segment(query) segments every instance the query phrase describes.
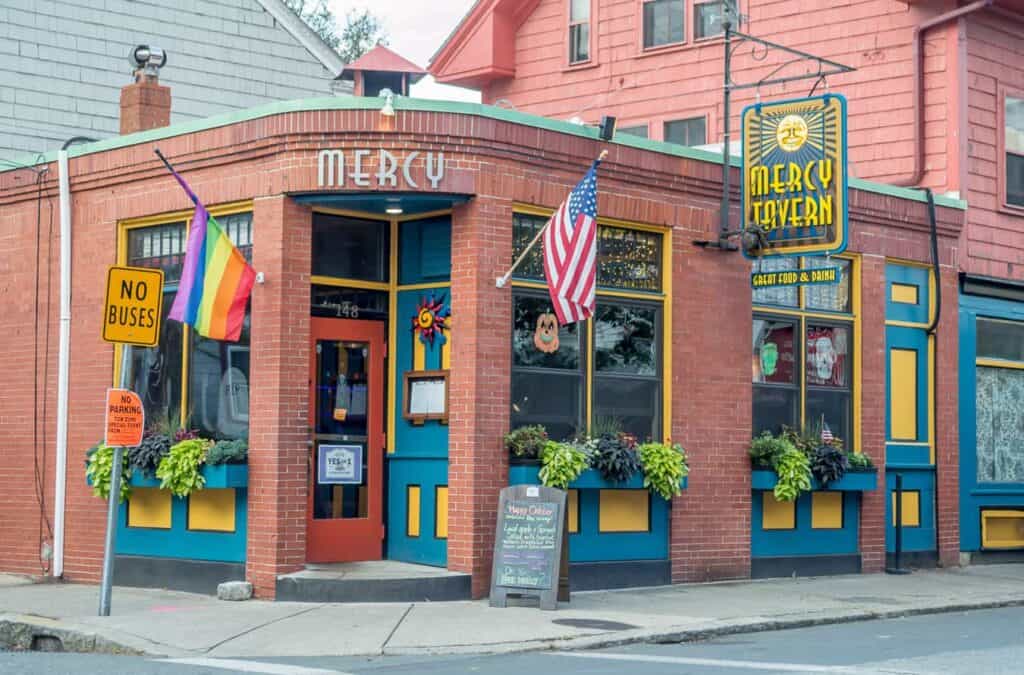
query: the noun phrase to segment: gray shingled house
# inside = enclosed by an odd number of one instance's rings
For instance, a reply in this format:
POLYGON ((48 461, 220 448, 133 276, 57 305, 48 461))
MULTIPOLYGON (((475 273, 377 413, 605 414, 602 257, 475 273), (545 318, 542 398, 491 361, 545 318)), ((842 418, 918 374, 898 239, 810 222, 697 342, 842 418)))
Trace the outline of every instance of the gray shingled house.
POLYGON ((130 52, 136 45, 155 45, 167 51, 167 63, 160 73, 160 82, 172 88, 171 123, 180 122, 274 101, 351 92, 351 82, 337 80, 345 65, 337 54, 279 0, 0 0, 0 161, 58 148, 73 135, 100 138, 119 134, 119 90, 131 81, 130 52))

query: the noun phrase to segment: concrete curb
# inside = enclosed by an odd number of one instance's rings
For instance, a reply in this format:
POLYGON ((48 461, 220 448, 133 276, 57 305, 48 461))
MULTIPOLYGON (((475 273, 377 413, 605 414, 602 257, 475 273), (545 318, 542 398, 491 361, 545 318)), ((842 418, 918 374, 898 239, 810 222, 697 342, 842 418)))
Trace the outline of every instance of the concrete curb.
POLYGON ((386 647, 380 653, 385 656, 432 654, 497 654, 552 650, 572 651, 622 646, 641 643, 657 643, 666 644, 698 641, 733 635, 803 628, 809 627, 945 613, 1024 606, 1024 597, 1003 600, 928 606, 890 610, 864 610, 824 616, 787 619, 762 619, 709 622, 709 626, 697 628, 672 627, 661 629, 636 629, 572 638, 557 638, 511 643, 495 643, 475 645, 451 645, 424 647, 386 647))
POLYGON ((25 615, 0 615, 0 647, 13 650, 59 651, 87 653, 119 654, 140 655, 147 652, 109 639, 95 632, 76 628, 62 622, 44 617, 25 615))

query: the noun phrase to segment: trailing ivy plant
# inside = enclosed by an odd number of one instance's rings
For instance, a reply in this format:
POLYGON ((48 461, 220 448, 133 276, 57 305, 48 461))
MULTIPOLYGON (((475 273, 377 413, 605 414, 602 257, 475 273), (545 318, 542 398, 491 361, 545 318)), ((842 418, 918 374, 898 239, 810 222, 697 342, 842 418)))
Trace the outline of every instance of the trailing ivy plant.
POLYGON ((147 477, 152 478, 161 460, 168 452, 171 446, 171 440, 169 436, 155 431, 148 431, 144 437, 140 445, 127 449, 127 459, 132 469, 137 470, 147 477))
POLYGON ((668 442, 664 443, 649 442, 639 445, 638 450, 639 458, 644 474, 644 487, 667 500, 682 493, 680 485, 682 478, 688 475, 687 457, 682 447, 678 444, 668 442))
POLYGON ((816 449, 815 453, 811 458, 811 468, 813 476, 817 479, 823 489, 831 483, 842 479, 850 465, 848 457, 842 450, 831 445, 822 445, 816 449))
POLYGON ((220 440, 213 444, 208 451, 205 462, 208 465, 215 465, 231 463, 243 463, 247 462, 248 456, 248 442, 244 439, 236 440, 220 440))
MULTIPOLYGON (((86 475, 93 488, 93 495, 105 500, 109 499, 111 484, 111 476, 113 469, 113 462, 114 448, 101 443, 87 451, 86 475)), ((131 468, 128 462, 123 460, 121 480, 119 494, 119 502, 124 502, 130 497, 132 488, 129 482, 131 474, 131 468)))
POLYGON ((588 467, 589 461, 586 444, 579 442, 562 442, 548 441, 541 452, 540 457, 542 466, 539 472, 540 481, 544 486, 566 489, 570 483, 580 476, 584 470, 588 467))
POLYGON ((506 448, 513 456, 523 459, 538 459, 549 439, 545 428, 540 425, 522 426, 504 435, 504 443, 506 448))
POLYGON ((640 468, 640 464, 636 449, 636 441, 634 437, 623 433, 614 434, 606 433, 595 439, 594 450, 590 462, 591 466, 598 471, 606 481, 616 483, 627 482, 640 468))
POLYGON ((777 459, 783 454, 797 449, 792 442, 783 437, 776 437, 766 431, 752 439, 748 450, 752 463, 756 467, 774 468, 777 459))
POLYGON ((156 472, 156 477, 161 481, 160 488, 170 490, 172 494, 178 497, 185 497, 195 490, 201 490, 205 484, 205 480, 200 471, 200 466, 205 460, 212 441, 196 438, 181 441, 172 446, 167 455, 162 458, 156 472))
POLYGON ((798 450, 793 449, 782 454, 776 459, 774 467, 778 477, 774 490, 775 498, 780 501, 795 501, 801 493, 811 490, 811 475, 810 461, 805 453, 798 450))

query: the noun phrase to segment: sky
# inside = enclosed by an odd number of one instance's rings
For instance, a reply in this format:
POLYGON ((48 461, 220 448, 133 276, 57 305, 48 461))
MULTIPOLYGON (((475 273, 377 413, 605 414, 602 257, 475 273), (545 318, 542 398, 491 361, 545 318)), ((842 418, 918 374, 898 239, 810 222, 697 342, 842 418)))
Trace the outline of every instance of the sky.
MULTIPOLYGON (((425 69, 430 59, 473 4, 473 0, 376 0, 372 3, 349 0, 329 0, 329 7, 337 18, 339 26, 344 25, 345 14, 350 10, 368 8, 382 20, 389 37, 389 48, 425 69)), ((415 97, 478 102, 480 98, 478 92, 437 83, 428 75, 412 87, 411 95, 415 97)))

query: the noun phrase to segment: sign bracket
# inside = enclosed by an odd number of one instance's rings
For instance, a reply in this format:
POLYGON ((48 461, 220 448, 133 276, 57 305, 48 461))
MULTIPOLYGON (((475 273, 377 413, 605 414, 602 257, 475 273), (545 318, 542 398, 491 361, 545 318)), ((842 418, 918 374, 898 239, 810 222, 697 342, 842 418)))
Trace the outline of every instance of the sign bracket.
MULTIPOLYGON (((855 68, 800 50, 734 30, 734 26, 739 20, 735 6, 729 2, 723 2, 724 63, 723 78, 723 138, 722 161, 722 193, 720 207, 719 235, 717 240, 697 240, 693 242, 697 246, 725 251, 734 251, 740 248, 729 240, 733 237, 748 234, 747 228, 741 223, 739 229, 730 229, 729 209, 731 198, 730 172, 731 150, 730 105, 732 90, 742 90, 811 79, 822 80, 828 76, 856 71, 855 68), (733 56, 744 44, 751 43, 751 57, 759 62, 765 59, 771 51, 780 51, 794 57, 782 63, 756 82, 738 83, 733 81, 731 68, 733 56), (816 67, 813 71, 800 74, 776 77, 789 67, 801 63, 809 63, 816 67)), ((749 232, 754 237, 760 237, 760 232, 749 232)))

